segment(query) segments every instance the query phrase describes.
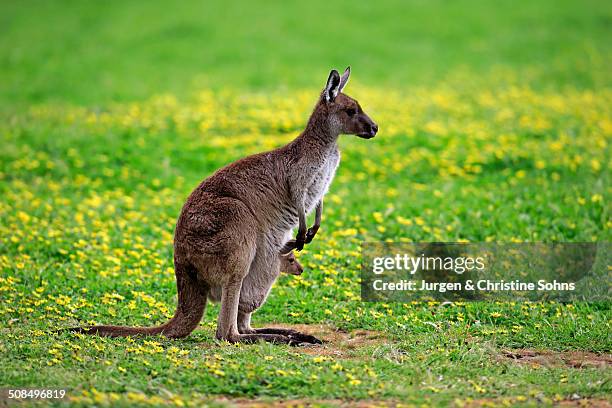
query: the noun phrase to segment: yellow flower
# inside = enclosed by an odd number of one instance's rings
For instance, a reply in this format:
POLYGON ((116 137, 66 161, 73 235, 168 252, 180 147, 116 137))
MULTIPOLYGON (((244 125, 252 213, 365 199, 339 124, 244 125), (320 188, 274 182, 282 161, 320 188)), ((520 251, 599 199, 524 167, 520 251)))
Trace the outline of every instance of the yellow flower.
POLYGON ((398 223, 402 225, 409 226, 413 224, 412 220, 405 218, 401 216, 397 216, 396 219, 398 223))
POLYGON ((21 222, 26 223, 30 220, 31 217, 26 213, 22 211, 19 211, 17 214, 17 216, 21 222))
POLYGON ((383 221, 383 217, 382 213, 378 212, 373 212, 372 215, 374 219, 377 223, 382 223, 383 221))

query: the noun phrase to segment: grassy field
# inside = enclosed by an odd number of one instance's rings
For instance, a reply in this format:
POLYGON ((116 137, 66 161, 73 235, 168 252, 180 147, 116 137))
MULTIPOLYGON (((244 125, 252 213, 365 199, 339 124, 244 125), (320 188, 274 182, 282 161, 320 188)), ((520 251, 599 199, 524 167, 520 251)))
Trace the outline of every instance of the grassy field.
POLYGON ((367 241, 610 241, 610 144, 612 135, 611 10, 605 2, 441 2, 401 2, 386 0, 374 6, 352 2, 315 4, 196 2, 170 6, 161 2, 2 2, 0 12, 0 388, 38 387, 67 389, 72 404, 105 406, 231 404, 251 401, 334 404, 460 406, 567 404, 610 404, 611 304, 507 303, 363 303, 359 295, 360 242, 367 241), (150 325, 161 323, 175 311, 176 295, 172 265, 172 233, 181 205, 197 183, 221 166, 246 155, 283 145, 301 130, 331 67, 342 69, 350 62, 354 76, 346 89, 380 125, 379 136, 370 140, 341 136, 342 161, 326 202, 322 231, 298 257, 307 270, 301 277, 281 276, 266 304, 254 316, 254 325, 295 325, 331 341, 323 348, 294 348, 269 344, 229 345, 213 339, 218 305, 209 305, 199 329, 186 339, 111 339, 47 332, 56 328, 95 323, 150 325))

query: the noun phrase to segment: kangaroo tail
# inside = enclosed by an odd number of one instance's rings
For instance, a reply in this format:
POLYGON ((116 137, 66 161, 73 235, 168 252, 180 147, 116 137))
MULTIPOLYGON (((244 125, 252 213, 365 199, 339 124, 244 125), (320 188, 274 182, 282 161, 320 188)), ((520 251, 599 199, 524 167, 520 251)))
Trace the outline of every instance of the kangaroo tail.
POLYGON ((203 315, 205 308, 209 288, 197 280, 197 272, 190 266, 179 264, 175 261, 175 271, 178 295, 178 305, 174 316, 167 322, 159 326, 151 327, 137 327, 104 325, 81 328, 70 328, 69 331, 86 334, 95 334, 108 337, 121 337, 143 335, 154 335, 161 334, 170 338, 182 338, 188 336, 198 325, 203 315))

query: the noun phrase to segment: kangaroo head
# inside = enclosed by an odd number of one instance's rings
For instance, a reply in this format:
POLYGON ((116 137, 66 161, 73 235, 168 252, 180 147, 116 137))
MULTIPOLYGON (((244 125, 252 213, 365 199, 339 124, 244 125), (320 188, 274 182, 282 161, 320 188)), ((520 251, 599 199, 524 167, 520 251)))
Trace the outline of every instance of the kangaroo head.
POLYGON ((281 272, 290 274, 295 275, 299 275, 303 272, 303 268, 296 258, 293 252, 289 252, 288 254, 284 255, 280 255, 281 264, 280 269, 281 272))
POLYGON ((333 132, 337 134, 348 134, 355 135, 362 138, 369 139, 374 137, 378 130, 378 126, 363 110, 358 102, 354 99, 342 93, 349 79, 350 73, 350 67, 347 67, 342 76, 335 69, 331 71, 319 102, 321 113, 327 116, 327 120, 333 132))

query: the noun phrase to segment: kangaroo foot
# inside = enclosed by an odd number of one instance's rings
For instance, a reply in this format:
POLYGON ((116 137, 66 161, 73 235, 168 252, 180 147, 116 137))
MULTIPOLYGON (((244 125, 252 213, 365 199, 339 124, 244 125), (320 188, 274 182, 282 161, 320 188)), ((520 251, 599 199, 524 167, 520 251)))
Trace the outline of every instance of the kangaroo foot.
POLYGON ((244 343, 251 344, 256 343, 259 341, 264 341, 272 343, 281 344, 287 344, 292 346, 296 346, 305 341, 295 338, 291 336, 281 334, 271 333, 263 333, 255 332, 251 334, 240 334, 229 339, 225 339, 232 343, 244 343))
POLYGON ((276 328, 260 328, 258 329, 254 329, 255 333, 259 334, 282 335, 286 336, 300 343, 323 344, 323 341, 311 335, 300 332, 292 329, 276 328))

